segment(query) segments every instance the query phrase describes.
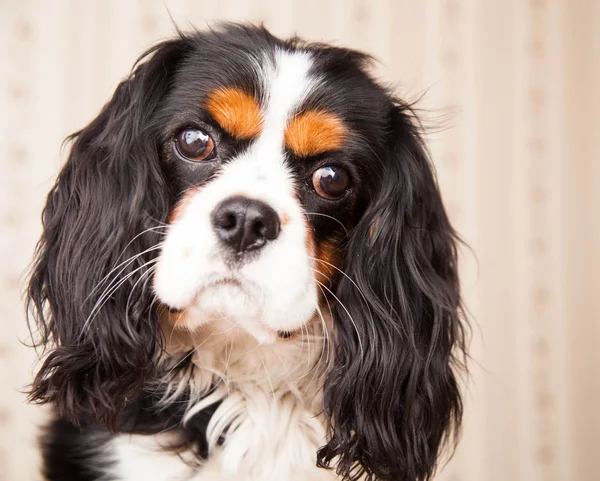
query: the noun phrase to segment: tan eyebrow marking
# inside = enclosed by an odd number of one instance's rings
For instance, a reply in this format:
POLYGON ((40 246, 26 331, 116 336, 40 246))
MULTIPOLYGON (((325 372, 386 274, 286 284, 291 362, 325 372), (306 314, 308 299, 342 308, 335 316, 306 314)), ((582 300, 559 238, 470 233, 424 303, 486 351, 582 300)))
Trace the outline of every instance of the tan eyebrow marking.
POLYGON ((211 93, 206 103, 206 109, 225 131, 234 137, 241 139, 250 139, 258 136, 262 129, 263 117, 261 109, 259 104, 253 96, 242 90, 237 88, 220 88, 211 93))
POLYGON ((332 113, 318 110, 309 110, 298 115, 289 121, 285 133, 285 146, 299 156, 310 156, 340 148, 347 135, 347 130, 341 119, 332 113))

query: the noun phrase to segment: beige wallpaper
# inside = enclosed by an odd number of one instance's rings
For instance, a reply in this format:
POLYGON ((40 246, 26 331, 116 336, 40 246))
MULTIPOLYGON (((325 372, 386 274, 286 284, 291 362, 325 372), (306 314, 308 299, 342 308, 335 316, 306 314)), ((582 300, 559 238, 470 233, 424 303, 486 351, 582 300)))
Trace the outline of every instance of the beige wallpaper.
POLYGON ((73 0, 0 0, 0 480, 35 480, 35 430, 43 415, 38 408, 27 406, 20 392, 32 375, 33 352, 18 342, 27 338, 20 302, 21 277, 39 232, 39 216, 44 197, 60 164, 60 144, 65 135, 90 121, 143 48, 174 32, 168 12, 182 28, 192 24, 201 28, 219 19, 261 21, 278 34, 298 33, 311 39, 326 40, 368 51, 379 57, 378 74, 396 85, 399 94, 410 99, 423 95, 421 105, 431 128, 428 136, 446 201, 455 225, 473 249, 462 256, 464 292, 475 323, 472 347, 471 379, 466 389, 467 409, 463 439, 456 454, 435 479, 447 481, 586 481, 600 480, 600 1, 591 0, 179 0, 95 1, 73 0))

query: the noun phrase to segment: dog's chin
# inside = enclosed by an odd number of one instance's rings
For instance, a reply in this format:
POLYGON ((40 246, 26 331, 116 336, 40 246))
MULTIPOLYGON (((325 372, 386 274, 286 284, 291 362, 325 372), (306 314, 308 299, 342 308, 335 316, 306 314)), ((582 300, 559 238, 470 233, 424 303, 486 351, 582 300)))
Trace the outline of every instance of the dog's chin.
POLYGON ((316 305, 311 296, 304 295, 288 308, 277 304, 277 299, 263 288, 238 277, 227 276, 214 279, 199 288, 192 301, 185 307, 174 312, 171 317, 174 328, 192 331, 200 331, 209 328, 211 332, 233 338, 240 335, 251 335, 259 344, 269 344, 288 339, 303 328, 316 314, 316 305))

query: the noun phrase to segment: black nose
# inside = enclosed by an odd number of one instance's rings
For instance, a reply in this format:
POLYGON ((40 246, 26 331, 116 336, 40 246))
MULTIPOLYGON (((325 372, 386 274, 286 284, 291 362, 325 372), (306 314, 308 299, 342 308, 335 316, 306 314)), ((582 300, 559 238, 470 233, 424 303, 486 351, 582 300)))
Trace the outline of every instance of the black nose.
POLYGON ((251 199, 240 196, 228 198, 217 205, 212 214, 212 223, 219 238, 238 253, 261 248, 266 242, 277 238, 280 231, 280 218, 273 208, 261 201, 251 199))

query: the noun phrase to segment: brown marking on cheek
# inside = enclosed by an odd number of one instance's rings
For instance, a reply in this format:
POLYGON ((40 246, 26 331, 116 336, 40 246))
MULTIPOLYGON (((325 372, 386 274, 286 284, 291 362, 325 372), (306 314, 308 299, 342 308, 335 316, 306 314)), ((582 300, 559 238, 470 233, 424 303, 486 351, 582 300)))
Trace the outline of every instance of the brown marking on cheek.
POLYGON ((339 273, 342 258, 339 244, 337 239, 328 239, 317 244, 315 258, 318 259, 315 263, 315 267, 318 272, 315 272, 315 278, 330 289, 333 282, 339 273))
POLYGON ((341 263, 341 252, 339 246, 339 242, 337 238, 332 238, 324 240, 320 242, 316 241, 313 228, 309 221, 305 218, 306 238, 306 248, 309 255, 314 261, 313 269, 315 269, 314 276, 318 281, 324 283, 328 288, 338 273, 341 263))
POLYGON ((168 353, 173 354, 179 352, 184 352, 193 346, 191 335, 185 326, 187 318, 187 314, 185 310, 173 312, 166 305, 162 304, 158 308, 159 325, 164 337, 166 344, 165 348, 168 353))
POLYGON ((315 257, 315 244, 314 231, 311 224, 305 216, 304 221, 306 232, 306 236, 305 243, 308 254, 312 257, 315 257))
POLYGON ((206 109, 219 124, 226 131, 235 138, 244 139, 256 138, 260 133, 262 129, 263 117, 260 106, 254 97, 240 89, 234 88, 221 88, 211 93, 206 103, 206 109))
POLYGON ((192 188, 187 190, 181 198, 175 205, 172 209, 168 217, 168 223, 173 224, 185 211, 187 209, 193 198, 193 197, 199 193, 199 188, 192 188))
POLYGON ((288 124, 284 136, 285 144, 296 156, 306 157, 316 155, 325 152, 339 149, 342 145, 347 135, 347 130, 341 119, 334 114, 322 111, 311 110, 302 113, 293 118, 288 124))
POLYGON ((284 211, 281 217, 280 222, 281 227, 283 227, 287 225, 291 222, 291 219, 289 215, 285 212, 284 211))

